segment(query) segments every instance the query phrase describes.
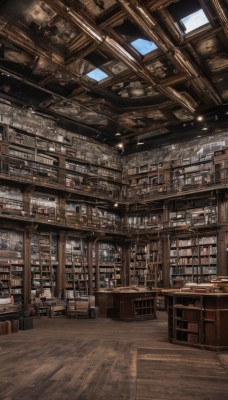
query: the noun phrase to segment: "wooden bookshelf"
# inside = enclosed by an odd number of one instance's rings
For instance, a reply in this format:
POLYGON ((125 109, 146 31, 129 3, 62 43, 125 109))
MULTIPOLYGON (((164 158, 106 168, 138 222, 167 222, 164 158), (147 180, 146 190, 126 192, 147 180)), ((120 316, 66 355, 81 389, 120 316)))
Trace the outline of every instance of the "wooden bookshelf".
POLYGON ((190 292, 188 293, 178 292, 168 293, 168 335, 171 343, 203 348, 216 351, 228 349, 228 336, 226 327, 228 322, 228 293, 196 293, 190 292))

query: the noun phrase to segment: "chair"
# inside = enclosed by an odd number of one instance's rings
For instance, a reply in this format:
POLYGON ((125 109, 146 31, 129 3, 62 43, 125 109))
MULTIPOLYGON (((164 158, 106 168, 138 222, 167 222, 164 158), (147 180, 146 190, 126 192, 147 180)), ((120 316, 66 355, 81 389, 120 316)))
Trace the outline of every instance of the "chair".
POLYGON ((89 318, 89 299, 85 299, 79 298, 75 300, 76 304, 76 318, 89 318))
POLYGON ((68 317, 77 318, 76 303, 76 301, 74 300, 69 300, 67 304, 66 311, 66 317, 68 317))

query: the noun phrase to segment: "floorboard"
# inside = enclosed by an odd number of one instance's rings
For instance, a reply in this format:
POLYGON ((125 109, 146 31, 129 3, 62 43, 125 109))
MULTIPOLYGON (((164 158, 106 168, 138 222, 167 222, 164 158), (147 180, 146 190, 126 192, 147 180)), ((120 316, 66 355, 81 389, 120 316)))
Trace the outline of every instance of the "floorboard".
POLYGON ((215 352, 170 344, 167 339, 167 316, 165 312, 158 312, 158 320, 135 322, 114 321, 110 319, 67 319, 63 317, 58 318, 36 317, 34 321, 34 329, 6 335, 0 337, 0 400, 153 400, 228 400, 228 351, 215 352))

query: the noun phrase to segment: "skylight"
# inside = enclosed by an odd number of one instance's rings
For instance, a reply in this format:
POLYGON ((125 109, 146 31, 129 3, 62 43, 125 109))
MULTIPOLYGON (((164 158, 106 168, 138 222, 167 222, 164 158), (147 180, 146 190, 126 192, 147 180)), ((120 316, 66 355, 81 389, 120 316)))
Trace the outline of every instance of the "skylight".
POLYGON ((208 23, 209 23, 209 21, 206 16, 203 10, 201 9, 197 11, 182 19, 181 18, 181 23, 184 25, 185 29, 185 34, 186 34, 208 23))
POLYGON ((152 42, 148 40, 142 39, 138 39, 130 43, 141 55, 145 55, 157 49, 157 46, 152 42))
POLYGON ((86 76, 98 82, 99 82, 103 80, 108 77, 108 73, 107 75, 105 72, 98 68, 95 68, 95 69, 86 74, 86 76))

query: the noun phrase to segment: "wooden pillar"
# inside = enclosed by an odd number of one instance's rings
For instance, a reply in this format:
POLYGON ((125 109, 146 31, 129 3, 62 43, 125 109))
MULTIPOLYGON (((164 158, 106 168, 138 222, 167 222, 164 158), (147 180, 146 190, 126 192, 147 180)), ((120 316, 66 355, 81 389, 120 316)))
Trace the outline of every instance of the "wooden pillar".
POLYGON ((93 294, 93 243, 89 238, 87 243, 88 249, 88 255, 87 253, 88 261, 88 294, 91 295, 93 294))
POLYGON ((58 242, 58 261, 57 274, 57 278, 56 287, 58 295, 65 298, 66 296, 65 274, 66 251, 66 239, 67 233, 63 231, 59 231, 58 242))
POLYGON ((57 222, 66 223, 66 196, 64 195, 60 195, 59 198, 59 202, 58 206, 59 210, 57 212, 57 222))
POLYGON ((123 286, 129 286, 130 284, 130 253, 129 244, 125 243, 122 248, 123 255, 122 256, 122 260, 121 277, 121 281, 123 286))
POLYGON ((227 252, 228 246, 228 232, 227 228, 223 228, 219 231, 217 241, 217 275, 220 276, 227 276, 228 274, 228 250, 227 252))
POLYGON ((65 158, 64 156, 60 156, 59 159, 59 168, 58 183, 61 185, 66 186, 66 174, 65 169, 66 167, 65 158))
POLYGON ((227 226, 228 218, 228 196, 226 192, 222 192, 218 194, 218 222, 219 230, 217 240, 217 275, 220 276, 227 276, 228 274, 228 250, 227 252, 228 246, 228 224, 227 226))
POLYGON ((30 304, 31 304, 31 239, 32 231, 29 226, 28 228, 25 228, 24 233, 24 305, 25 307, 30 304))
POLYGON ((96 291, 99 291, 100 287, 100 278, 99 261, 99 242, 97 239, 94 243, 95 257, 95 287, 96 291))
MULTIPOLYGON (((161 238, 162 256, 162 275, 161 286, 165 288, 169 288, 170 286, 170 243, 169 238, 168 236, 161 238)), ((164 227, 168 227, 169 221, 169 208, 170 208, 168 203, 164 203, 163 210, 163 225, 164 227)))
POLYGON ((169 288, 170 286, 170 245, 168 236, 162 238, 162 281, 161 283, 163 288, 169 288))
POLYGON ((29 185, 24 189, 23 194, 23 211, 24 211, 28 214, 30 213, 31 199, 32 192, 33 192, 35 188, 34 185, 29 185))

